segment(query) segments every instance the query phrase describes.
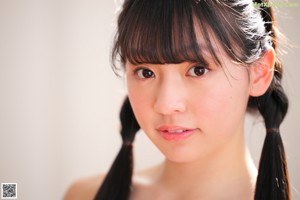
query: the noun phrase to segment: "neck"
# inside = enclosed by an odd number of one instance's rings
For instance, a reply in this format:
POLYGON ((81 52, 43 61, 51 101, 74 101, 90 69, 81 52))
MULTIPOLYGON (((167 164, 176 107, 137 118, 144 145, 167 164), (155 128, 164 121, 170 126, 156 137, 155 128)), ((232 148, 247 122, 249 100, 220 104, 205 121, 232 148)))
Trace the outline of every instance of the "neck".
POLYGON ((162 166, 161 175, 158 181, 159 185, 166 188, 171 191, 175 191, 181 193, 198 193, 197 196, 208 197, 211 199, 217 199, 216 195, 221 195, 223 198, 225 193, 230 197, 236 197, 238 192, 244 197, 246 192, 248 196, 252 197, 254 190, 257 172, 247 148, 243 142, 236 145, 228 145, 228 147, 222 149, 212 155, 200 159, 196 161, 184 163, 177 163, 166 160, 162 166))

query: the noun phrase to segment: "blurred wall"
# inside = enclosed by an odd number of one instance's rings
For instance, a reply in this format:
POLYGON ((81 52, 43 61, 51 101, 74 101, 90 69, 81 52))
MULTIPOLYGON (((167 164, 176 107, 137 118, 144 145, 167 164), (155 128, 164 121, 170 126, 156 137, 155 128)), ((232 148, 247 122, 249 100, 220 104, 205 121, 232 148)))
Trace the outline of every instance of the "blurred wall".
MULTIPOLYGON (((70 184, 79 177, 106 172, 119 149, 120 144, 118 114, 121 102, 126 92, 123 80, 115 77, 110 67, 109 56, 115 23, 115 11, 116 7, 114 1, 78 0, 0 0, 0 159, 0 182, 18 182, 18 199, 39 199, 48 200, 61 199, 70 184)), ((285 71, 284 84, 291 99, 291 108, 282 128, 282 132, 288 156, 290 172, 294 189, 294 199, 300 199, 300 195, 295 191, 300 189, 300 156, 296 148, 300 140, 299 130, 300 102, 300 80, 297 76, 300 72, 298 65, 299 48, 290 49, 288 54, 283 57, 286 67, 285 71)), ((299 31, 300 7, 292 8, 278 8, 281 29, 293 43, 300 46, 299 31)), ((136 168, 140 169, 158 162, 162 157, 158 151, 152 146, 143 133, 139 133, 136 143, 136 168)), ((258 161, 264 133, 260 120, 251 120, 247 120, 247 139, 256 162, 258 161)))

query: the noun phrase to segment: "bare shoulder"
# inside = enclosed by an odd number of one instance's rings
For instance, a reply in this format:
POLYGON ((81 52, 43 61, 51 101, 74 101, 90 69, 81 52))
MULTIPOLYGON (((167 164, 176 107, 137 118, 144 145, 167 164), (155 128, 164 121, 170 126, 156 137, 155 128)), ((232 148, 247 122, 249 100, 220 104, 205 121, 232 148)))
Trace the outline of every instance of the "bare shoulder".
MULTIPOLYGON (((97 176, 93 176, 80 179, 73 183, 69 188, 66 193, 64 197, 64 200, 93 200, 97 192, 105 177, 105 175, 95 175, 97 176)), ((133 184, 134 190, 133 195, 133 199, 145 199, 145 197, 151 197, 153 190, 152 184, 161 168, 162 167, 155 167, 151 168, 141 171, 137 173, 133 176, 133 184)))
POLYGON ((64 197, 64 200, 93 200, 105 176, 106 175, 95 175, 97 176, 86 177, 78 180, 71 185, 67 191, 64 197))

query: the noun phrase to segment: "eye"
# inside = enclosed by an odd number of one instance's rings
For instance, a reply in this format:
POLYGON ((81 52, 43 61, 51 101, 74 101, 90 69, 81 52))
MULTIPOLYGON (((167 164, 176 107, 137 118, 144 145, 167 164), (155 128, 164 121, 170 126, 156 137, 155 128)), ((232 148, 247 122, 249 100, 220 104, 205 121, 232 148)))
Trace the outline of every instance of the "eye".
POLYGON ((209 70, 207 67, 200 66, 196 65, 197 66, 193 66, 192 69, 191 67, 187 73, 188 76, 197 77, 205 75, 209 70))
POLYGON ((155 76, 154 72, 149 69, 145 68, 140 68, 136 70, 135 69, 135 73, 139 78, 143 79, 154 78, 155 76))

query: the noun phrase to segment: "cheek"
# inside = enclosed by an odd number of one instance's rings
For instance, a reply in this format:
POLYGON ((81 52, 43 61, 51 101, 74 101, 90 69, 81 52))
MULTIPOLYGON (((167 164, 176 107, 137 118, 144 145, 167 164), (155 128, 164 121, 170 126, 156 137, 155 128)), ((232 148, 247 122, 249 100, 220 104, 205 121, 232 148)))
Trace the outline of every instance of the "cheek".
POLYGON ((199 94, 194 97, 192 104, 196 105, 194 111, 194 115, 196 119, 199 119, 198 122, 204 128, 209 129, 217 134, 223 133, 225 134, 226 130, 231 133, 235 127, 239 126, 239 123, 243 123, 243 121, 246 110, 248 99, 248 86, 243 82, 238 83, 238 80, 236 84, 230 84, 227 82, 223 82, 223 84, 215 85, 204 92, 199 94))
POLYGON ((128 96, 133 110, 137 120, 139 124, 142 128, 146 128, 144 127, 149 123, 145 123, 150 119, 147 118, 151 118, 152 109, 151 108, 151 101, 152 96, 147 92, 146 92, 133 84, 128 83, 128 96))

